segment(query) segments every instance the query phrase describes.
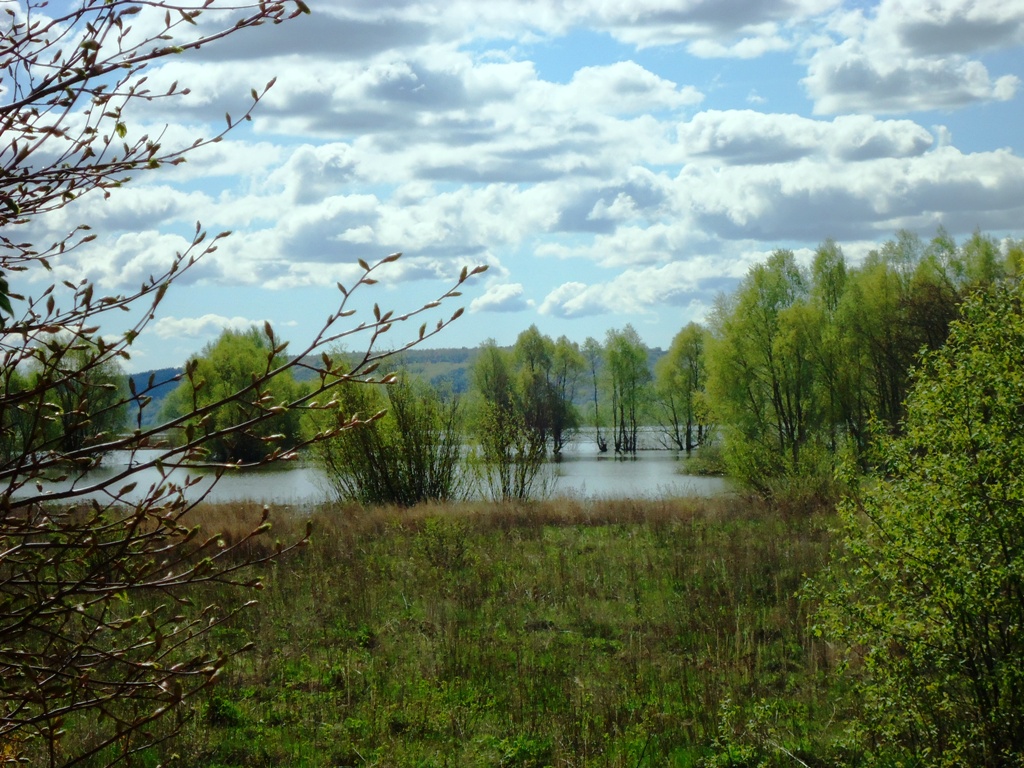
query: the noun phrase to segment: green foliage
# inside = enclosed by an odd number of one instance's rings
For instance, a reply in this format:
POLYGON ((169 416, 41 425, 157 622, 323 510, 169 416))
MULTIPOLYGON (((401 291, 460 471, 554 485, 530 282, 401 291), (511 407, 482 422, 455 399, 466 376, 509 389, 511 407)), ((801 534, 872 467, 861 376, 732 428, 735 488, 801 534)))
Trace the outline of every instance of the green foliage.
POLYGON ((537 440, 551 447, 552 453, 557 456, 561 451, 572 430, 578 426, 579 420, 573 401, 577 382, 584 369, 585 363, 577 345, 564 336, 555 341, 539 332, 535 325, 518 335, 509 361, 511 369, 512 399, 527 429, 536 433, 537 440))
POLYGON ((668 353, 656 362, 654 371, 656 406, 660 413, 659 420, 671 445, 689 455, 693 450, 706 442, 711 432, 703 396, 707 375, 704 354, 707 331, 697 323, 690 323, 674 337, 668 353))
POLYGON ((1024 286, 1003 286, 973 295, 954 324, 945 347, 925 354, 914 376, 901 436, 883 439, 878 449, 879 477, 863 494, 843 503, 845 547, 826 596, 822 628, 851 649, 851 666, 864 701, 863 734, 881 753, 904 752, 924 766, 1007 766, 1024 764, 1024 433, 1024 286))
POLYGON ((288 361, 282 353, 283 347, 275 347, 272 339, 253 326, 245 332, 225 329, 217 340, 206 345, 200 355, 187 364, 185 377, 164 402, 162 417, 168 420, 193 415, 181 430, 185 438, 198 431, 208 435, 205 447, 206 457, 215 461, 257 462, 294 446, 300 438, 300 411, 286 408, 275 414, 272 409, 280 404, 290 402, 301 396, 304 387, 295 381, 290 370, 273 374, 288 361), (231 427, 254 422, 253 428, 240 431, 231 427))
POLYGON ((604 349, 606 374, 610 396, 613 430, 613 442, 616 453, 635 454, 639 446, 638 438, 639 428, 644 420, 649 403, 652 376, 648 362, 648 350, 633 327, 628 325, 621 330, 612 329, 608 331, 604 349))
MULTIPOLYGON (((10 293, 9 284, 3 272, 0 272, 0 312, 9 316, 13 314, 13 309, 10 300, 10 293)), ((0 316, 0 329, 6 324, 6 318, 0 316)))
POLYGON ((579 428, 582 419, 575 405, 578 384, 586 369, 586 361, 578 345, 563 335, 554 342, 551 367, 548 377, 549 400, 551 404, 552 422, 552 451, 557 456, 561 451, 570 434, 579 428))
POLYGON ((128 413, 127 400, 128 390, 127 379, 118 360, 100 352, 96 344, 86 339, 73 340, 64 336, 46 339, 30 350, 20 366, 10 366, 0 371, 0 382, 6 407, 0 410, 0 463, 14 462, 27 454, 49 452, 55 454, 76 454, 110 441, 126 426, 128 413))
POLYGON ((733 475, 765 492, 767 481, 774 477, 799 474, 807 468, 801 463, 803 447, 812 437, 820 415, 820 406, 814 395, 811 351, 815 345, 815 317, 807 301, 809 282, 790 251, 775 251, 765 264, 753 266, 734 296, 720 301, 711 320, 712 338, 708 346, 708 397, 718 422, 723 425, 726 441, 726 460, 733 475))
POLYGON ((959 247, 942 229, 930 243, 902 230, 855 269, 848 268, 840 248, 831 239, 819 246, 809 271, 802 268, 790 251, 775 251, 765 263, 752 267, 733 295, 720 297, 710 320, 710 337, 707 347, 707 403, 724 436, 724 456, 731 473, 767 497, 785 493, 789 484, 811 478, 818 487, 826 489, 839 457, 851 454, 862 469, 868 468, 872 419, 891 432, 899 431, 912 368, 921 351, 942 346, 961 300, 978 286, 989 286, 1006 274, 1012 261, 1012 247, 1003 255, 994 240, 977 233, 959 247))
POLYGON ((538 432, 530 428, 519 412, 503 408, 490 402, 479 405, 475 421, 475 429, 478 452, 471 456, 471 464, 478 480, 490 497, 497 501, 526 500, 538 495, 546 495, 547 480, 543 473, 546 456, 546 444, 538 432))
POLYGON ((344 428, 333 436, 314 445, 314 455, 339 499, 367 504, 393 504, 411 506, 424 501, 459 499, 465 495, 466 473, 462 460, 462 414, 460 400, 454 395, 446 396, 429 384, 401 377, 387 385, 375 385, 354 381, 343 384, 334 396, 335 406, 327 411, 313 411, 310 416, 318 429, 330 427, 326 420, 343 423, 353 419, 366 420, 383 411, 384 415, 365 424, 344 428))
MULTIPOLYGON (((535 375, 536 365, 524 364, 518 372, 516 366, 516 353, 498 348, 492 339, 481 346, 473 370, 475 403, 472 427, 476 448, 470 458, 477 480, 494 500, 526 500, 546 488, 542 475, 547 451, 548 433, 545 420, 549 414, 546 386, 538 393, 532 385, 545 383, 535 375)), ((527 356, 527 351, 519 347, 520 360, 527 356)), ((541 338, 530 333, 527 339, 531 341, 541 338)))
POLYGON ((595 427, 594 440, 600 452, 604 453, 607 449, 607 441, 601 430, 602 423, 599 393, 600 393, 600 384, 603 372, 603 348, 599 341, 592 337, 588 337, 585 341, 581 350, 585 363, 585 371, 588 381, 588 409, 589 417, 588 422, 595 427))

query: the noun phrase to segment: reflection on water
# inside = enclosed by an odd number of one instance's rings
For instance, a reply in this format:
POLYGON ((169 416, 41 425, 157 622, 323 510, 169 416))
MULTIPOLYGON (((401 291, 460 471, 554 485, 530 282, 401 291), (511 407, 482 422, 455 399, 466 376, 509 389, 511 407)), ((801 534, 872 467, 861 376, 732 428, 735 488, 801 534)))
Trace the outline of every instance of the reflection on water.
MULTIPOLYGON (((585 498, 655 498, 671 496, 716 496, 733 490, 730 481, 723 478, 679 474, 681 464, 671 451, 643 451, 634 459, 617 459, 614 455, 597 453, 588 446, 570 446, 559 461, 550 463, 547 469, 553 474, 552 495, 585 498)), ((252 470, 230 470, 210 489, 212 474, 197 470, 173 470, 167 479, 182 484, 188 476, 201 478, 188 495, 191 499, 208 490, 207 500, 217 502, 248 500, 265 503, 321 503, 329 497, 328 485, 320 470, 301 462, 252 470)), ((95 488, 95 484, 125 471, 129 458, 128 453, 113 453, 106 458, 102 467, 89 473, 73 484, 80 490, 95 488)), ((137 499, 162 478, 154 468, 134 472, 130 480, 115 483, 112 489, 120 488, 128 482, 136 482, 136 489, 127 497, 137 499)), ((69 489, 72 481, 44 482, 43 494, 69 489)), ((139 452, 135 463, 154 457, 156 453, 139 452)), ((109 499, 103 492, 91 491, 85 497, 109 499)))
POLYGON ((669 451, 646 451, 638 454, 636 458, 619 458, 606 454, 569 454, 553 465, 556 473, 553 495, 570 495, 593 498, 653 498, 683 496, 709 497, 723 494, 732 490, 731 482, 724 478, 680 474, 681 464, 674 453, 669 451))

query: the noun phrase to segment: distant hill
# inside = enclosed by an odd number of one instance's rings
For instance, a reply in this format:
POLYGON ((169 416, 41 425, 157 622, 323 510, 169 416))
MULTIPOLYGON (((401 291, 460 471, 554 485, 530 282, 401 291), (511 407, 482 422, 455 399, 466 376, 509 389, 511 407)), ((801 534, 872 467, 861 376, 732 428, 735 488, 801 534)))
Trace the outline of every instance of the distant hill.
MULTIPOLYGON (((479 348, 455 348, 417 349, 407 350, 383 367, 388 370, 405 370, 410 375, 426 381, 437 387, 450 387, 452 392, 461 394, 468 391, 470 384, 470 370, 479 348)), ((176 385, 173 378, 182 373, 183 368, 163 368, 130 375, 138 392, 142 392, 149 384, 151 377, 154 387, 148 394, 153 400, 144 413, 144 423, 151 423, 155 420, 163 400, 176 385)), ((662 349, 649 349, 649 363, 652 368, 656 360, 666 353, 662 349)), ((310 380, 315 374, 300 369, 296 371, 298 380, 310 380)), ((319 358, 312 358, 309 364, 316 365, 320 364, 319 358)))
MULTIPOLYGON (((438 387, 447 386, 455 393, 463 393, 469 389, 469 370, 477 348, 442 348, 438 349, 415 349, 407 351, 393 361, 393 366, 383 366, 389 370, 401 368, 411 375, 425 380, 438 387)), ((143 425, 154 424, 165 397, 178 385, 175 377, 182 375, 183 367, 159 369, 130 374, 137 393, 149 395, 153 401, 145 407, 143 425)), ((300 380, 311 380, 315 374, 301 369, 296 371, 296 378, 300 380)), ((312 358, 309 363, 314 366, 320 363, 319 358, 312 358)))
POLYGON ((177 385, 176 377, 183 372, 183 368, 163 368, 154 370, 136 373, 129 376, 134 386, 134 391, 140 396, 149 396, 152 400, 143 410, 142 426, 149 426, 155 423, 164 399, 177 385))
MULTIPOLYGON (((463 348, 410 349, 381 365, 388 371, 396 371, 400 369, 417 378, 427 381, 437 387, 450 387, 454 393, 463 393, 469 389, 469 371, 478 348, 463 348)), ((298 370, 296 378, 301 380, 313 378, 314 373, 298 370)), ((319 358, 315 358, 310 361, 311 365, 319 364, 319 358)))

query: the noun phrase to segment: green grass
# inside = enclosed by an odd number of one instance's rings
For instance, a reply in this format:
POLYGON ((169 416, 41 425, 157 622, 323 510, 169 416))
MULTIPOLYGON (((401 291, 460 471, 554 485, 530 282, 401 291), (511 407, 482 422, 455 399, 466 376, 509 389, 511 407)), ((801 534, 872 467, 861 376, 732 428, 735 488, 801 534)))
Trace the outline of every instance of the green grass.
MULTIPOLYGON (((791 517, 746 500, 721 500, 554 502, 520 507, 473 505, 396 510, 327 509, 316 512, 311 545, 268 570, 259 605, 209 639, 229 647, 253 640, 256 648, 232 662, 222 681, 195 708, 180 738, 157 755, 163 761, 176 751, 183 766, 784 766, 835 764, 845 701, 833 680, 830 651, 809 632, 809 606, 796 596, 807 576, 817 571, 829 556, 828 519, 821 515, 791 517)), ((208 511, 213 521, 256 511, 223 507, 208 511)))

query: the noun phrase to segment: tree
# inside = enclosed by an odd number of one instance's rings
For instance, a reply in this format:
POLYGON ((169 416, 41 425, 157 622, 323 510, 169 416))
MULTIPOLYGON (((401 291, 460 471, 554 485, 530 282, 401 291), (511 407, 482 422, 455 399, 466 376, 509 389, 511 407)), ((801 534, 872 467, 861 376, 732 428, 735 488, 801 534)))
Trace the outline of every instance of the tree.
POLYGON ((825 433, 820 438, 832 454, 845 445, 852 445, 855 453, 861 454, 866 446, 868 419, 866 372, 863 357, 853 343, 852 337, 841 313, 850 279, 850 274, 841 248, 832 240, 827 240, 818 247, 812 264, 809 302, 814 328, 810 348, 822 416, 821 430, 825 433))
POLYGON ((552 434, 552 449, 555 456, 559 455, 569 434, 580 426, 580 417, 575 404, 576 394, 579 380, 586 369, 587 363, 578 345, 563 335, 556 340, 553 353, 551 386, 553 391, 552 434))
POLYGON ((358 419, 371 421, 360 429, 343 431, 330 439, 316 442, 314 454, 339 499, 370 505, 393 504, 408 507, 427 501, 457 500, 465 496, 466 472, 462 459, 463 432, 461 403, 457 396, 444 394, 426 383, 400 376, 382 388, 352 380, 337 390, 333 410, 310 412, 314 430, 324 429, 324 418, 358 419))
POLYGON ((555 412, 558 406, 554 401, 554 391, 552 385, 552 372, 554 345, 550 338, 540 333, 536 325, 532 325, 519 334, 513 347, 511 362, 512 367, 511 378, 517 399, 527 428, 537 433, 537 439, 545 444, 551 439, 555 420, 555 412))
POLYGON ((667 354, 656 362, 654 372, 656 401, 662 415, 661 423, 670 444, 689 455, 696 448, 704 442, 707 426, 702 407, 702 394, 705 388, 706 372, 704 359, 705 329, 697 323, 690 323, 674 337, 667 354))
POLYGON ((493 340, 487 340, 481 347, 473 367, 474 393, 476 397, 473 421, 473 430, 478 450, 475 459, 478 477, 493 499, 504 501, 529 499, 535 492, 546 457, 546 440, 544 435, 529 422, 522 394, 517 388, 513 368, 513 357, 511 353, 498 347, 493 340))
POLYGON ((32 350, 27 350, 22 372, 13 367, 4 371, 5 391, 16 400, 27 391, 37 390, 39 381, 54 380, 61 382, 47 392, 47 397, 6 409, 3 418, 3 446, 0 450, 0 461, 11 462, 22 456, 51 451, 79 451, 122 430, 127 424, 127 379, 118 360, 96 362, 94 345, 85 342, 70 345, 66 337, 42 338, 32 350))
POLYGON ((903 417, 903 405, 909 385, 909 371, 922 347, 934 348, 944 342, 949 322, 955 315, 957 299, 955 287, 960 266, 956 260, 955 246, 941 233, 928 249, 916 235, 901 231, 877 251, 872 251, 859 270, 851 275, 840 313, 844 324, 853 336, 855 347, 866 367, 869 407, 874 417, 895 431, 903 417))
POLYGON ((913 376, 902 434, 882 437, 877 451, 878 473, 862 495, 849 497, 840 509, 844 523, 842 557, 825 587, 821 629, 849 648, 864 704, 863 735, 875 742, 878 759, 894 765, 903 751, 918 765, 1011 766, 1024 760, 1024 482, 1024 440, 1020 428, 1024 402, 1024 285, 1017 283, 973 294, 965 303, 944 347, 925 353, 913 376))
POLYGON ((582 353, 586 362, 586 370, 590 376, 593 425, 595 429, 595 442, 599 451, 603 453, 607 451, 607 441, 601 432, 601 420, 599 402, 599 396, 600 382, 603 370, 604 352, 602 345, 594 337, 588 337, 585 341, 582 349, 582 353))
POLYGON ((287 364, 286 356, 271 345, 267 335, 252 327, 245 331, 225 329, 217 340, 206 345, 201 354, 186 363, 184 378, 163 403, 164 420, 185 418, 186 430, 202 431, 210 437, 203 447, 207 459, 214 462, 260 462, 276 450, 291 451, 300 441, 300 410, 285 410, 271 415, 244 431, 225 431, 230 425, 250 422, 261 415, 262 407, 259 402, 231 398, 233 393, 243 389, 255 378, 268 377, 262 396, 274 402, 289 402, 301 399, 306 388, 297 383, 289 369, 271 378, 267 374, 287 364), (217 406, 200 417, 191 416, 212 405, 217 406))
POLYGON ((513 349, 513 361, 515 384, 523 407, 523 417, 528 428, 534 430, 541 442, 551 445, 552 453, 556 456, 560 454, 569 432, 579 424, 573 401, 577 379, 584 364, 577 347, 563 335, 556 343, 533 326, 519 334, 513 349))
POLYGON ((652 377, 648 364, 646 347, 633 327, 629 324, 622 330, 608 330, 605 346, 605 362, 611 396, 611 405, 613 417, 613 441, 616 453, 635 455, 638 448, 638 436, 642 410, 647 406, 649 387, 652 377))
MULTIPOLYGON (((190 150, 218 140, 223 133, 179 147, 163 147, 160 137, 131 134, 131 108, 141 100, 176 97, 187 91, 176 86, 161 94, 147 92, 143 71, 148 64, 308 10, 302 0, 262 3, 204 1, 201 7, 153 0, 84 0, 49 18, 41 1, 7 9, 0 64, 5 93, 0 112, 0 302, 1 334, 0 445, 16 447, 0 462, 0 755, 38 765, 61 766, 125 760, 175 731, 176 719, 165 717, 211 683, 238 647, 211 656, 196 650, 196 639, 231 618, 231 606, 202 606, 198 588, 205 583, 257 584, 238 569, 292 549, 270 547, 268 556, 237 557, 254 537, 266 535, 266 523, 234 543, 190 525, 191 482, 171 482, 168 470, 202 459, 213 442, 247 434, 282 412, 322 407, 331 390, 352 377, 366 378, 390 352, 376 350, 382 335, 425 313, 437 302, 400 315, 374 307, 374 316, 349 327, 353 292, 363 294, 397 253, 363 269, 355 284, 344 288, 320 331, 291 355, 269 326, 264 329, 268 355, 282 363, 267 366, 234 391, 161 424, 143 428, 141 412, 157 382, 104 401, 117 385, 99 374, 130 358, 133 341, 147 329, 167 291, 227 234, 209 238, 198 224, 191 243, 133 292, 103 296, 89 280, 52 282, 34 299, 12 292, 12 272, 45 277, 55 254, 93 247, 87 221, 51 245, 32 240, 32 221, 59 208, 73 218, 78 197, 127 184, 131 175, 182 161, 190 150), (74 444, 52 441, 35 451, 36 426, 66 411, 60 397, 75 391, 74 444), (300 396, 276 398, 271 383, 288 370, 311 369, 314 385, 300 396), (133 461, 99 480, 85 473, 104 452, 128 451, 133 461), (200 429, 228 401, 252 406, 248 421, 200 429), (137 415, 132 431, 112 430, 97 418, 96 405, 109 414, 128 407, 137 415), (347 338, 366 350, 346 364, 316 353, 347 338), (166 480, 136 490, 136 472, 156 468, 166 480), (223 26, 213 29, 196 21, 210 9, 223 26), (66 478, 65 490, 45 491, 52 474, 66 478), (162 441, 168 430, 183 435, 176 446, 162 441), (148 16, 134 31, 132 19, 148 16)), ((452 315, 390 347, 398 350, 433 335, 459 315, 452 315)), ((326 438, 357 424, 350 419, 307 437, 304 443, 326 438)), ((253 91, 251 106, 236 120, 228 119, 225 131, 249 116, 265 91, 253 91)), ((291 456, 278 447, 260 462, 291 456)), ((462 272, 455 282, 462 284, 480 269, 462 272)), ((438 303, 458 294, 454 289, 439 296, 438 303)))
POLYGON ((801 453, 812 431, 811 424, 819 413, 814 397, 811 351, 814 344, 814 318, 807 308, 807 280, 790 250, 775 251, 765 263, 752 267, 732 298, 720 300, 711 319, 712 339, 708 346, 708 393, 717 421, 725 427, 725 456, 733 474, 766 492, 769 479, 799 473, 801 453))

